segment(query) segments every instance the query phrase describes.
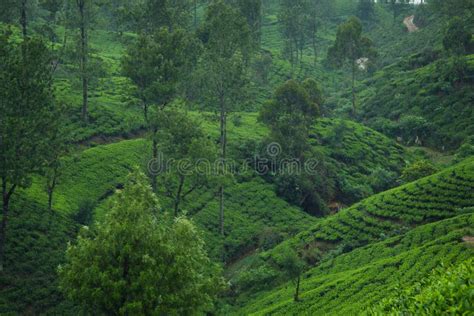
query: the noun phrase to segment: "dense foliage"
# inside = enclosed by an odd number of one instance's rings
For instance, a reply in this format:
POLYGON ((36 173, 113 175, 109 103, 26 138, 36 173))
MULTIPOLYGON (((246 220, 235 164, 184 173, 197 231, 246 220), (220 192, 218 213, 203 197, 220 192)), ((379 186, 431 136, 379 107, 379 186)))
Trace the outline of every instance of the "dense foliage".
POLYGON ((219 270, 210 263, 204 250, 204 244, 192 223, 184 218, 177 218, 174 222, 168 218, 169 214, 160 210, 156 197, 147 183, 147 179, 143 174, 135 172, 129 178, 123 190, 114 196, 111 209, 102 221, 90 228, 84 227, 75 244, 68 247, 66 254, 66 263, 58 268, 62 290, 87 312, 97 314, 123 314, 186 313, 209 310, 223 282, 219 277, 219 270))
POLYGON ((474 196, 473 35, 473 0, 280 0, 0 0, 0 177, 2 182, 0 256, 0 315, 136 314, 290 315, 299 314, 469 314, 472 310, 473 206, 474 196))

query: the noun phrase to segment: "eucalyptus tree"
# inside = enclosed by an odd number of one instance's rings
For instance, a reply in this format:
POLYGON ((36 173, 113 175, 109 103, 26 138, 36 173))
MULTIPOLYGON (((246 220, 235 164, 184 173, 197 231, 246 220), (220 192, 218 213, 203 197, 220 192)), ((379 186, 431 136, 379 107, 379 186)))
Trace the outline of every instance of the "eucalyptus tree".
MULTIPOLYGON (((200 48, 196 40, 188 33, 182 29, 175 29, 173 32, 164 26, 152 34, 143 34, 139 36, 138 40, 130 45, 122 60, 122 65, 123 71, 132 81, 136 87, 136 94, 142 103, 144 112, 144 116, 145 122, 150 132, 152 143, 152 159, 156 160, 158 157, 158 138, 157 133, 160 125, 155 121, 155 116, 149 118, 148 109, 151 105, 155 107, 154 111, 159 111, 169 105, 172 101, 179 93, 179 84, 185 75, 190 72, 195 63, 200 48)), ((153 189, 156 190, 156 174, 150 173, 153 189)))
POLYGON ((89 88, 92 70, 89 64, 91 57, 91 52, 89 42, 89 35, 90 31, 97 20, 98 11, 99 7, 102 3, 97 0, 68 0, 65 2, 63 16, 61 19, 65 27, 65 33, 64 44, 66 44, 66 35, 67 30, 77 31, 78 38, 77 49, 73 49, 77 56, 77 61, 79 70, 78 73, 82 88, 82 97, 81 114, 83 121, 88 122, 89 92, 89 88))
POLYGON ((281 32, 284 39, 283 55, 288 58, 292 66, 296 65, 302 58, 304 48, 307 43, 307 30, 306 28, 308 24, 310 4, 308 0, 282 0, 280 4, 280 10, 278 14, 278 19, 281 26, 281 32))
POLYGON ((144 20, 146 24, 146 28, 150 31, 152 31, 162 27, 167 27, 170 32, 177 28, 188 29, 191 24, 193 12, 197 5, 194 1, 190 0, 146 0, 144 8, 144 20))
POLYGON ((180 109, 174 107, 153 113, 157 116, 152 121, 160 127, 157 135, 158 145, 164 164, 159 178, 162 187, 166 196, 171 197, 171 203, 175 214, 175 218, 179 216, 181 209, 181 203, 186 197, 197 189, 201 188, 207 185, 212 181, 214 172, 212 164, 216 157, 215 145, 204 132, 200 123, 197 119, 192 118, 188 113, 180 109))
POLYGON ((238 8, 240 12, 246 19, 250 29, 254 41, 256 46, 260 47, 261 38, 262 18, 262 0, 232 0, 231 3, 238 8))
POLYGON ((57 132, 58 124, 58 108, 53 100, 52 81, 51 56, 46 46, 41 40, 34 38, 27 38, 18 44, 9 35, 1 34, 0 40, 0 167, 3 207, 0 231, 0 271, 3 270, 4 258, 11 198, 18 187, 28 187, 31 183, 31 174, 39 172, 45 167, 45 162, 53 149, 51 140, 57 132))
MULTIPOLYGON (((201 90, 204 95, 211 103, 216 104, 220 115, 220 157, 224 166, 227 154, 227 114, 234 109, 241 98, 248 80, 246 69, 252 54, 253 43, 250 29, 246 20, 237 9, 221 0, 213 0, 208 7, 204 23, 199 31, 199 35, 204 45, 204 49, 197 72, 196 72, 198 80, 201 85, 201 90)), ((224 236, 224 185, 221 184, 219 190, 219 211, 220 233, 224 236)))
POLYGON ((307 10, 307 16, 305 19, 306 27, 305 32, 307 33, 307 37, 313 51, 314 64, 316 64, 318 55, 318 43, 317 36, 320 28, 322 24, 322 20, 331 16, 333 8, 333 2, 330 0, 308 0, 307 10))
POLYGON ((35 5, 34 1, 30 0, 2 0, 0 3, 1 10, 0 11, 0 21, 5 23, 12 24, 18 23, 21 28, 23 37, 26 37, 28 33, 28 25, 35 5))
POLYGON ((340 68, 347 64, 348 64, 351 70, 351 79, 353 114, 354 116, 356 113, 356 97, 355 86, 356 72, 358 67, 357 64, 357 60, 363 57, 371 59, 375 57, 375 52, 372 47, 372 43, 370 39, 362 35, 362 25, 359 19, 355 17, 352 17, 338 27, 335 41, 329 49, 327 58, 335 67, 340 68))

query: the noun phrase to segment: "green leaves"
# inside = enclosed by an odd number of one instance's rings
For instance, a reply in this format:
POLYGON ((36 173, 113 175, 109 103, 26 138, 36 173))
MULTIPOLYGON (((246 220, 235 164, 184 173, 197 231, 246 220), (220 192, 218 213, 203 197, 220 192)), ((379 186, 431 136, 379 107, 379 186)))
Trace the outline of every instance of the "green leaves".
POLYGON ((58 107, 54 104, 52 89, 52 71, 50 67, 51 56, 44 43, 38 39, 27 39, 18 44, 14 44, 11 38, 7 35, 0 35, 0 94, 0 177, 9 182, 22 186, 28 186, 28 178, 31 173, 39 171, 43 168, 52 145, 50 141, 57 133, 57 125, 58 107))
POLYGON ((138 172, 129 175, 129 180, 123 191, 116 194, 111 204, 111 209, 105 219, 92 228, 83 227, 76 244, 69 246, 66 255, 67 263, 59 268, 62 290, 72 299, 86 309, 96 313, 113 314, 185 314, 202 312, 211 310, 214 298, 223 285, 218 268, 210 262, 204 250, 204 244, 195 227, 190 221, 182 217, 173 221, 169 214, 160 211, 157 199, 148 184, 146 176, 138 172))

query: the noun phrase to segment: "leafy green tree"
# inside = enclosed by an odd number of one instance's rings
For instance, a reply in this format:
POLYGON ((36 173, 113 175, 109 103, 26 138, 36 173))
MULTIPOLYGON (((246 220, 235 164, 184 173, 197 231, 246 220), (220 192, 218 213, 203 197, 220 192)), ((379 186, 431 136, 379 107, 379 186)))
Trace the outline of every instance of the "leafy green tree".
POLYGON ((301 276, 306 266, 305 262, 298 254, 294 249, 289 247, 285 247, 285 248, 281 250, 282 256, 278 258, 278 263, 285 272, 287 276, 295 285, 294 301, 297 302, 299 301, 300 284, 301 280, 301 276))
POLYGON ((130 78, 136 86, 137 92, 137 96, 141 101, 143 105, 144 115, 146 122, 148 119, 148 106, 155 105, 162 107, 166 106, 176 95, 179 81, 184 73, 190 70, 188 67, 192 66, 196 57, 196 53, 199 49, 195 40, 187 33, 183 29, 178 29, 172 32, 165 28, 161 28, 152 35, 141 34, 136 42, 129 45, 125 54, 122 59, 122 68, 125 75, 130 78))
POLYGON ((464 54, 472 52, 472 32, 468 32, 468 23, 456 15, 448 22, 443 39, 443 46, 447 53, 452 56, 452 66, 449 74, 449 81, 463 83, 466 76, 466 69, 468 69, 467 63, 464 54))
POLYGON ((194 2, 190 0, 147 0, 145 4, 145 10, 144 19, 147 25, 146 26, 149 31, 152 31, 166 26, 170 32, 177 28, 187 29, 191 25, 192 13, 194 6, 194 2))
POLYGON ((351 17, 344 23, 339 26, 337 30, 336 39, 333 45, 328 49, 328 59, 335 67, 342 68, 346 62, 350 65, 352 77, 352 95, 353 115, 356 115, 356 100, 355 83, 357 67, 356 63, 358 59, 363 57, 370 58, 375 58, 375 52, 372 48, 372 43, 370 39, 362 35, 362 25, 359 19, 355 17, 351 17))
MULTIPOLYGON (((177 29, 171 32, 166 28, 161 28, 152 35, 141 35, 137 42, 128 47, 127 54, 123 57, 122 64, 124 73, 134 82, 137 87, 137 94, 142 102, 144 110, 144 117, 151 134, 152 144, 152 159, 158 160, 158 138, 157 133, 160 126, 156 120, 150 120, 148 116, 148 109, 149 105, 155 105, 157 112, 165 107, 178 95, 178 85, 180 80, 185 72, 189 71, 193 63, 192 59, 196 57, 196 51, 199 47, 194 39, 190 37, 188 33, 181 29, 177 29)), ((157 189, 156 175, 152 173, 151 177, 153 190, 157 189)))
POLYGON ((20 25, 22 32, 23 37, 27 37, 29 20, 31 18, 32 12, 34 9, 34 1, 29 0, 2 0, 0 3, 1 10, 0 13, 0 21, 10 24, 17 23, 20 25))
POLYGON ((472 36, 466 27, 466 23, 459 17, 453 17, 449 22, 445 30, 445 33, 443 39, 443 45, 445 50, 450 53, 457 56, 464 55, 468 52, 472 36))
POLYGON ((457 16, 465 18, 472 19, 472 13, 474 9, 474 4, 472 0, 430 0, 426 1, 429 5, 434 11, 436 13, 442 16, 446 17, 450 17, 457 16))
POLYGON ((276 90, 273 99, 264 104, 260 112, 259 120, 269 126, 271 140, 277 142, 281 145, 284 152, 290 157, 302 160, 304 159, 304 152, 309 149, 308 137, 310 127, 315 121, 319 114, 319 109, 321 92, 316 82, 312 79, 308 79, 302 84, 290 79, 276 90))
POLYGON ((432 163, 426 160, 420 160, 408 166, 402 171, 401 180, 406 183, 415 181, 421 178, 426 177, 433 174, 437 172, 438 170, 432 163))
POLYGON ((69 245, 66 254, 66 263, 59 267, 60 287, 68 297, 92 314, 115 315, 184 315, 210 312, 217 293, 222 289, 223 283, 219 269, 211 263, 204 249, 204 243, 193 223, 182 216, 174 220, 165 212, 161 212, 156 197, 152 191, 144 174, 136 172, 130 176, 124 189, 113 197, 109 210, 104 219, 92 228, 84 227, 80 233, 76 243, 69 245))
POLYGON ((51 212, 52 208, 54 191, 59 181, 60 176, 64 167, 62 158, 69 152, 68 136, 63 123, 66 117, 60 115, 58 118, 59 123, 54 134, 52 134, 49 140, 50 148, 45 159, 45 166, 42 173, 45 178, 45 189, 48 196, 48 208, 51 212))
POLYGON ((212 142, 205 134, 198 121, 190 117, 187 113, 175 108, 171 108, 166 110, 156 112, 152 122, 158 125, 160 129, 156 136, 158 141, 158 147, 162 155, 163 160, 166 164, 159 178, 162 182, 162 186, 167 196, 171 196, 176 218, 180 211, 180 204, 183 199, 195 190, 208 184, 212 178, 211 175, 210 165, 215 159, 215 146, 212 142), (199 162, 203 162, 205 164, 200 166, 199 162), (202 170, 198 170, 201 166, 202 170))
POLYGON ((42 170, 45 165, 45 161, 53 148, 50 141, 56 133, 57 125, 58 109, 54 102, 52 90, 52 77, 50 53, 44 43, 40 40, 27 38, 18 44, 8 35, 2 34, 0 38, 0 167, 0 174, 2 185, 2 200, 3 208, 0 232, 0 271, 3 270, 7 226, 11 199, 17 187, 28 187, 31 182, 31 175, 42 170))
POLYGON ((321 154, 310 145, 309 138, 311 128, 319 115, 319 107, 322 101, 321 92, 317 83, 312 79, 307 79, 301 84, 293 80, 288 81, 277 89, 273 99, 264 104, 260 112, 259 120, 269 127, 270 133, 268 142, 280 144, 278 156, 269 157, 271 161, 278 167, 275 176, 266 175, 276 183, 278 193, 291 203, 301 206, 305 211, 313 215, 323 215, 328 211, 324 201, 330 199, 333 194, 335 185, 328 169, 322 158, 321 154), (315 161, 319 162, 310 172, 306 172, 304 166, 315 161), (292 170, 291 163, 296 163, 300 169, 292 170))
POLYGON ((48 11, 47 20, 50 23, 54 23, 58 14, 61 10, 63 5, 64 0, 39 0, 39 6, 44 9, 48 11))
POLYGON ((261 38, 262 16, 262 0, 232 0, 232 3, 239 9, 241 13, 246 19, 250 30, 252 34, 252 37, 256 46, 260 47, 261 38))
MULTIPOLYGON (((211 2, 207 9, 204 25, 199 31, 199 35, 204 45, 204 50, 196 76, 201 92, 210 102, 217 104, 220 115, 220 158, 225 165, 227 146, 227 117, 235 103, 241 100, 245 85, 248 81, 246 74, 246 66, 249 62, 252 50, 252 38, 248 23, 238 10, 221 0, 216 0, 211 2)), ((224 236, 224 185, 221 185, 219 190, 220 202, 220 232, 224 236)))
POLYGON ((89 32, 93 25, 96 21, 99 4, 98 0, 68 0, 66 3, 63 21, 66 28, 78 31, 78 49, 74 49, 78 52, 79 76, 82 87, 82 101, 81 112, 82 118, 86 123, 88 120, 89 92, 90 81, 91 77, 89 63, 91 56, 91 51, 89 45, 89 32))

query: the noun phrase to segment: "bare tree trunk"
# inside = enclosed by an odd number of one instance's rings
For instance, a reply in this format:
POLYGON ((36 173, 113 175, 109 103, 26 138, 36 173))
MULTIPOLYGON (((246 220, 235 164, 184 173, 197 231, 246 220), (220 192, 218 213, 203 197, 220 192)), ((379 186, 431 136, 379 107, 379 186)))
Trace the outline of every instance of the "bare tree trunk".
POLYGON ((314 65, 318 64, 317 63, 317 49, 316 36, 313 36, 312 44, 313 48, 314 60, 314 65))
POLYGON ((296 287, 295 291, 294 300, 296 302, 300 301, 299 300, 299 296, 300 284, 301 275, 298 275, 296 287))
POLYGON ((26 38, 27 34, 27 11, 26 13, 27 7, 27 0, 21 0, 21 2, 20 23, 22 27, 22 33, 24 38, 26 38))
POLYGON ((353 60, 352 65, 352 103, 353 107, 352 112, 354 118, 356 115, 356 99, 355 86, 355 82, 356 64, 356 60, 353 60))
POLYGON ((194 0, 194 26, 196 29, 197 25, 197 0, 194 0))
MULTIPOLYGON (((223 173, 225 172, 226 147, 226 113, 224 97, 221 92, 220 101, 220 106, 221 110, 220 119, 220 134, 221 154, 223 173)), ((219 220, 220 228, 220 232, 223 237, 224 235, 224 194, 225 190, 223 184, 221 184, 219 192, 220 198, 220 213, 219 211, 220 216, 219 220)))
POLYGON ((184 185, 185 179, 184 175, 181 175, 178 189, 175 199, 175 203, 174 207, 175 211, 175 217, 177 217, 179 212, 179 206, 181 199, 182 190, 184 185))
POLYGON ((82 117, 85 122, 89 121, 88 120, 88 80, 86 72, 87 72, 87 44, 88 46, 87 39, 86 19, 85 14, 85 0, 78 0, 77 2, 80 15, 80 25, 81 47, 81 62, 80 67, 82 82, 82 92, 83 96, 82 109, 82 117))
MULTIPOLYGON (((154 162, 156 163, 158 158, 158 151, 157 134, 158 129, 155 125, 152 130, 152 157, 154 162)), ((157 191, 157 175, 156 175, 154 170, 151 170, 151 175, 152 189, 155 194, 157 191)))
POLYGON ((7 185, 7 181, 5 177, 2 180, 2 199, 3 203, 2 220, 0 230, 0 272, 3 272, 4 266, 5 254, 6 232, 8 220, 9 212, 9 207, 10 199, 14 191, 15 191, 16 185, 12 185, 12 186, 8 191, 7 185))
POLYGON ((53 196, 54 190, 56 186, 57 180, 57 172, 58 171, 54 170, 53 178, 52 179, 48 186, 48 210, 51 211, 52 209, 53 196))

